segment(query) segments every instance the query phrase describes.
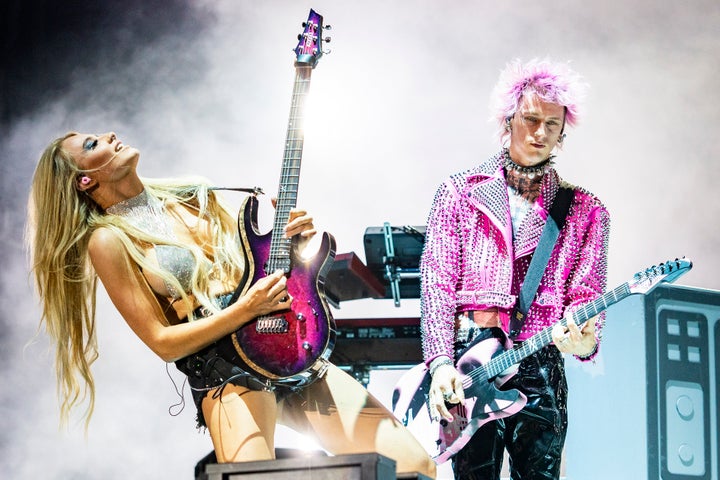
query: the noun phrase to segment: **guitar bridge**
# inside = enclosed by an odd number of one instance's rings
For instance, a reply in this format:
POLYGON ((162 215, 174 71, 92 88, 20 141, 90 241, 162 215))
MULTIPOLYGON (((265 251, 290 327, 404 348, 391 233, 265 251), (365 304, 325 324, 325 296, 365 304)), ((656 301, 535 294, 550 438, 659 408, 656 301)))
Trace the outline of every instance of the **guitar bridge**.
POLYGON ((288 333, 289 325, 284 316, 266 316, 258 318, 256 325, 256 330, 258 333, 269 334, 288 333))

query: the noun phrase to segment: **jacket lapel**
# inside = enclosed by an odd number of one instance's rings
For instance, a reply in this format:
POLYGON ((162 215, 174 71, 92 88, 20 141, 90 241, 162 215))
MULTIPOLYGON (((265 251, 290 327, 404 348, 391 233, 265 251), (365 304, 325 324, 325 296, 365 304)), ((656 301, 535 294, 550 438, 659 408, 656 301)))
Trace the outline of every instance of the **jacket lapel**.
POLYGON ((468 175, 466 189, 463 193, 470 203, 484 213, 502 234, 508 252, 514 252, 513 258, 518 258, 534 251, 538 243, 551 206, 559 186, 559 178, 553 168, 544 177, 539 198, 525 218, 513 243, 513 237, 507 186, 503 170, 504 153, 502 151, 477 167, 474 172, 468 175))
POLYGON ((549 213, 549 210, 555 198, 558 189, 559 179, 554 169, 552 169, 544 176, 541 188, 541 193, 533 207, 527 214, 518 230, 518 235, 515 239, 515 257, 518 258, 533 252, 537 246, 549 213))
POLYGON ((471 204, 483 212, 502 234, 508 251, 512 253, 512 229, 507 188, 502 167, 503 152, 501 152, 477 167, 475 172, 468 176, 466 190, 463 194, 471 204))

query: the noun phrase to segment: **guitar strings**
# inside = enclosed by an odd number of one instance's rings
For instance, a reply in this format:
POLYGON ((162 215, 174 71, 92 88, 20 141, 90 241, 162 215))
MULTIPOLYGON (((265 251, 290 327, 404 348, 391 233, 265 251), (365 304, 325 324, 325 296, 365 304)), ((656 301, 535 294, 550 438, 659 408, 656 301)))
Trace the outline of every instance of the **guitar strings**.
MULTIPOLYGON (((541 338, 540 345, 545 346, 550 343, 553 325, 546 328, 526 341, 521 348, 514 350, 507 350, 491 360, 487 365, 481 365, 464 377, 462 381, 463 389, 467 389, 479 381, 488 381, 514 365, 526 357, 533 353, 525 350, 534 350, 534 346, 537 344, 536 339, 541 338), (499 363, 502 369, 495 373, 487 368, 499 363)), ((578 308, 576 313, 581 324, 594 316, 633 293, 630 287, 630 282, 626 282, 604 294, 593 301, 578 308), (608 304, 608 297, 612 298, 608 304)), ((659 276, 667 275, 672 272, 674 268, 681 270, 681 264, 676 260, 675 265, 667 262, 649 268, 634 275, 633 280, 637 283, 644 281, 652 282, 659 276)), ((567 327, 567 318, 562 318, 559 323, 567 327)))
MULTIPOLYGON (((488 381, 514 365, 532 353, 525 350, 534 350, 534 345, 546 346, 551 342, 553 325, 545 328, 525 342, 522 347, 516 350, 507 350, 491 360, 489 364, 480 366, 465 376, 462 382, 464 390, 481 381, 488 381), (489 366, 499 364, 499 369, 494 375, 490 376, 494 371, 488 371, 489 366)), ((577 319, 581 323, 586 321, 593 316, 606 309, 612 304, 630 294, 628 284, 624 283, 593 301, 581 307, 576 311, 577 319), (613 301, 608 304, 606 299, 612 295, 613 301)), ((567 327, 567 319, 563 318, 558 322, 567 327)))

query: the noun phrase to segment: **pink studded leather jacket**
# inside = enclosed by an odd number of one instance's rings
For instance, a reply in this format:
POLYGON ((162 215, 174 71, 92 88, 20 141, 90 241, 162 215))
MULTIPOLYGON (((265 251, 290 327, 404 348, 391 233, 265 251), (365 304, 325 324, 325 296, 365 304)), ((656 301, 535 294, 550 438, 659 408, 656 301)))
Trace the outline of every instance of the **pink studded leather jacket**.
MULTIPOLYGON (((522 222, 514 240, 510 214, 509 197, 503 168, 504 150, 473 169, 453 175, 438 188, 428 217, 425 244, 421 259, 421 325, 424 358, 427 364, 442 354, 453 358, 453 344, 455 340, 455 317, 465 311, 499 308, 501 325, 507 331, 509 315, 514 305, 533 252, 538 243, 548 212, 560 185, 576 189, 565 225, 561 231, 518 340, 526 339, 558 321, 567 309, 572 310, 600 296, 606 286, 609 215, 602 203, 591 193, 563 182, 553 168, 544 175, 540 196, 522 222)), ((597 323, 599 343, 603 320, 597 323)), ((591 360, 595 355, 582 359, 591 360)))

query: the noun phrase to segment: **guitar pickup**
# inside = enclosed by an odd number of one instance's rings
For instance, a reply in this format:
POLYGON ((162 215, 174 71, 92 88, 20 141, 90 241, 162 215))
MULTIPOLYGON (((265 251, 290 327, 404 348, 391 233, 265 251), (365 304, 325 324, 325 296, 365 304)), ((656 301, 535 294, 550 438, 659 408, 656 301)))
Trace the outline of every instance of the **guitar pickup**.
POLYGON ((271 317, 262 317, 257 320, 256 327, 256 332, 264 334, 270 334, 287 333, 289 328, 289 324, 283 316, 273 316, 271 317))

